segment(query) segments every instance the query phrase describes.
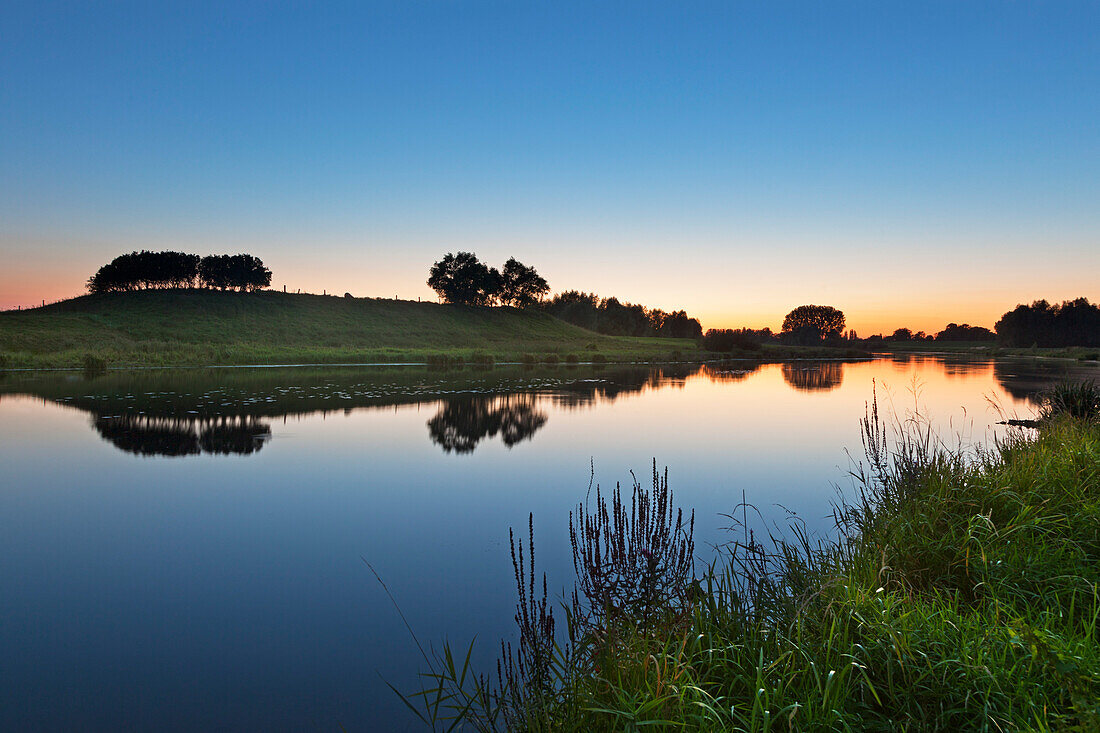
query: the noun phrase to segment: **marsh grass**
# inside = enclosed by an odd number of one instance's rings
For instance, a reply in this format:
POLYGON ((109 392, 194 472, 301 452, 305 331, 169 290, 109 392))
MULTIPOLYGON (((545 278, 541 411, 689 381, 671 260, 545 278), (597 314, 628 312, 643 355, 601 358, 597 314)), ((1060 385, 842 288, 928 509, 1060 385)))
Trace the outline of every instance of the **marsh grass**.
POLYGON ((1064 381, 1055 385, 1041 396, 1040 418, 1048 420, 1066 416, 1078 419, 1094 421, 1100 418, 1100 387, 1092 379, 1079 382, 1064 381))
POLYGON ((105 372, 107 367, 107 363, 105 359, 89 354, 84 356, 82 363, 82 367, 84 374, 93 376, 101 374, 105 372))
MULTIPOLYGON (((731 511, 732 536, 700 578, 682 588, 689 612, 657 614, 657 623, 626 615, 608 615, 597 632, 575 623, 576 611, 564 606, 568 628, 541 647, 547 673, 533 686, 519 680, 494 687, 456 667, 449 649, 424 676, 422 719, 434 727, 458 725, 477 730, 828 730, 915 731, 1100 730, 1100 422, 1076 417, 1073 406, 1049 417, 1035 434, 1013 433, 990 448, 965 450, 945 443, 921 420, 885 424, 872 401, 862 424, 864 458, 851 469, 856 492, 835 509, 836 531, 831 539, 812 538, 796 520, 761 537, 747 529, 748 504, 731 511)), ((1056 389, 1068 405, 1077 405, 1092 388, 1056 389)))

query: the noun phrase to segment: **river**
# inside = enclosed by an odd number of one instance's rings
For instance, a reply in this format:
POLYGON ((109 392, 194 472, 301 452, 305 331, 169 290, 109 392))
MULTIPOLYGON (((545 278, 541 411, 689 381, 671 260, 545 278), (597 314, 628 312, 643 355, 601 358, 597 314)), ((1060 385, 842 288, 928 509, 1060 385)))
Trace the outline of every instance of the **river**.
POLYGON ((524 528, 533 512, 538 563, 559 598, 573 585, 567 513, 584 499, 591 478, 605 487, 649 477, 653 461, 667 473, 677 503, 696 512, 696 554, 705 561, 728 535, 726 516, 745 498, 760 510, 760 521, 782 524, 795 512, 813 533, 829 534, 831 504, 850 484, 847 473, 860 451, 859 420, 874 389, 881 409, 906 420, 917 410, 951 445, 990 445, 1005 429, 997 420, 1032 414, 1037 392, 1062 377, 1100 376, 1097 366, 1061 361, 967 359, 913 354, 858 362, 559 367, 528 370, 518 366, 444 372, 418 367, 361 367, 165 370, 100 374, 8 372, 0 385, 0 730, 416 730, 413 719, 382 679, 408 691, 415 687, 420 653, 395 606, 366 563, 375 568, 423 645, 477 641, 474 663, 489 669, 501 639, 514 636, 509 527, 524 528))

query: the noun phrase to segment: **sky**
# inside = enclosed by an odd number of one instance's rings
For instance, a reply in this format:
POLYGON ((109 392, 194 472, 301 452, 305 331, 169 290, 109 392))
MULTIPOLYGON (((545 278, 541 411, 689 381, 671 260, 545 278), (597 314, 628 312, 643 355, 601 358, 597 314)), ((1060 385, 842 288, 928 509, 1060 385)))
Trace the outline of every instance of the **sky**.
POLYGON ((565 2, 398 1, 341 3, 59 3, 5 1, 0 14, 0 309, 80 295, 88 277, 118 254, 140 249, 175 249, 199 254, 249 252, 265 260, 279 289, 432 300, 427 269, 446 252, 469 250, 496 267, 513 256, 545 275, 554 292, 576 289, 697 316, 705 328, 780 326, 785 312, 802 303, 833 304, 862 335, 902 327, 935 332, 950 321, 989 326, 1018 303, 1100 295, 1100 2, 565 2))

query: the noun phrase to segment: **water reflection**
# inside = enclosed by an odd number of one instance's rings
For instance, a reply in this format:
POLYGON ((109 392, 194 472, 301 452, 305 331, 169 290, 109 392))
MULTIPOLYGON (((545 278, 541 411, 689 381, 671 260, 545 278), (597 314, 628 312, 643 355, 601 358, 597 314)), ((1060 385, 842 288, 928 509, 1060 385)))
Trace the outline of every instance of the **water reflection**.
POLYGON ((713 382, 739 382, 760 371, 761 365, 757 363, 746 365, 739 363, 727 362, 723 363, 703 364, 701 372, 713 382))
POLYGON ((478 396, 444 400, 438 413, 427 423, 431 440, 442 447, 445 452, 471 453, 481 440, 501 434, 503 443, 509 448, 522 441, 530 439, 547 421, 547 415, 536 407, 535 395, 519 393, 506 395, 478 396))
POLYGON ((593 464, 596 481, 609 485, 656 459, 670 468, 680 505, 696 509, 700 549, 729 541, 727 514, 745 498, 761 508, 760 522, 786 525, 789 507, 817 534, 832 531, 833 481, 844 489, 844 450, 860 448, 858 424, 875 383, 882 408, 902 417, 914 408, 907 386, 919 385, 920 407, 943 436, 986 444, 999 433, 987 394, 1028 418, 1026 399, 1060 378, 1100 375, 1097 365, 910 355, 841 365, 798 362, 798 370, 733 360, 702 365, 535 369, 497 365, 490 371, 429 372, 423 368, 180 370, 100 375, 8 373, 0 385, 0 595, 3 600, 0 730, 80 730, 91 720, 104 730, 391 730, 411 727, 404 706, 378 678, 415 689, 420 658, 391 602, 362 564, 364 558, 377 568, 421 639, 478 639, 470 673, 493 673, 497 640, 515 632, 508 527, 525 527, 532 512, 542 537, 539 564, 558 589, 573 577, 567 515, 585 497, 593 464))
MULTIPOLYGON (((531 439, 546 426, 553 409, 582 409, 652 390, 682 389, 690 380, 701 377, 715 383, 746 382, 761 374, 764 366, 746 360, 713 363, 533 370, 516 367, 445 372, 414 368, 344 368, 169 371, 139 374, 114 372, 97 376, 15 375, 0 384, 0 394, 25 394, 87 412, 96 433, 121 451, 141 456, 254 455, 272 439, 271 420, 384 408, 435 408, 435 415, 425 423, 429 440, 448 454, 470 454, 487 440, 498 438, 509 448, 531 439)), ((927 366, 924 372, 949 378, 990 373, 1012 398, 1036 403, 1038 394, 1053 382, 1089 372, 1089 366, 1066 361, 1025 359, 974 359, 961 356, 906 353, 883 357, 902 375, 927 366)), ((842 386, 846 365, 839 361, 803 362, 775 365, 786 385, 799 392, 829 392, 842 386)))
POLYGON ((505 367, 489 370, 440 371, 412 368, 213 370, 23 378, 0 392, 26 394, 90 413, 92 427, 102 438, 120 450, 141 456, 251 455, 261 450, 271 438, 270 420, 387 408, 435 406, 437 412, 426 424, 429 439, 446 453, 469 454, 487 439, 499 437, 508 448, 531 439, 549 420, 540 403, 559 408, 582 409, 653 389, 681 387, 702 368, 697 364, 659 366, 579 367, 567 370, 535 370, 505 367))
POLYGON ((812 364, 798 363, 786 363, 782 365, 782 373, 785 382, 795 389, 803 391, 828 391, 839 387, 843 380, 843 363, 832 361, 812 364))
POLYGON ((184 456, 206 454, 228 455, 233 454, 246 455, 258 452, 271 437, 271 428, 269 423, 253 416, 243 415, 208 418, 182 418, 170 416, 138 415, 96 416, 92 421, 93 427, 100 436, 122 451, 145 456, 184 456))
POLYGON ((1045 360, 1031 359, 1005 359, 993 361, 992 368, 995 378, 1008 394, 1019 400, 1024 400, 1033 405, 1038 405, 1043 392, 1058 381, 1095 378, 1095 366, 1066 360, 1049 359, 1045 360))

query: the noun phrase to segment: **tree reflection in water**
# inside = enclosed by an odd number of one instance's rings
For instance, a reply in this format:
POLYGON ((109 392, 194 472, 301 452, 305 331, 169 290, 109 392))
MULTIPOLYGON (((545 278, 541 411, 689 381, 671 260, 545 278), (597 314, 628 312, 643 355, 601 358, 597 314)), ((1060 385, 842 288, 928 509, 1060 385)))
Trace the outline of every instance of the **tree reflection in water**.
POLYGON ((843 378, 843 362, 821 362, 813 364, 783 363, 782 368, 783 377, 786 383, 797 390, 808 391, 826 391, 834 389, 841 385, 843 378))
POLYGON ((547 421, 547 415, 536 407, 536 395, 528 393, 481 395, 452 398, 444 401, 439 411, 427 424, 431 440, 442 447, 446 452, 471 453, 481 440, 501 434, 502 441, 509 448, 520 442, 531 438, 547 421))
POLYGON ((1044 393, 1059 382, 1087 379, 1095 377, 1095 370, 1084 364, 1067 360, 1053 359, 1046 360, 1019 358, 997 360, 993 362, 993 371, 994 377, 1004 390, 1014 399, 1025 400, 1036 407, 1042 403, 1044 393))
POLYGON ((271 428, 267 422, 249 415, 190 418, 123 414, 115 416, 97 416, 93 418, 93 426, 100 436, 121 450, 139 455, 154 456, 179 456, 198 455, 202 453, 224 455, 235 454, 246 455, 258 452, 271 437, 271 428))
POLYGON ((760 371, 761 364, 757 363, 753 364, 740 363, 735 365, 731 363, 720 363, 716 364, 704 364, 701 371, 713 382, 739 382, 760 371))

